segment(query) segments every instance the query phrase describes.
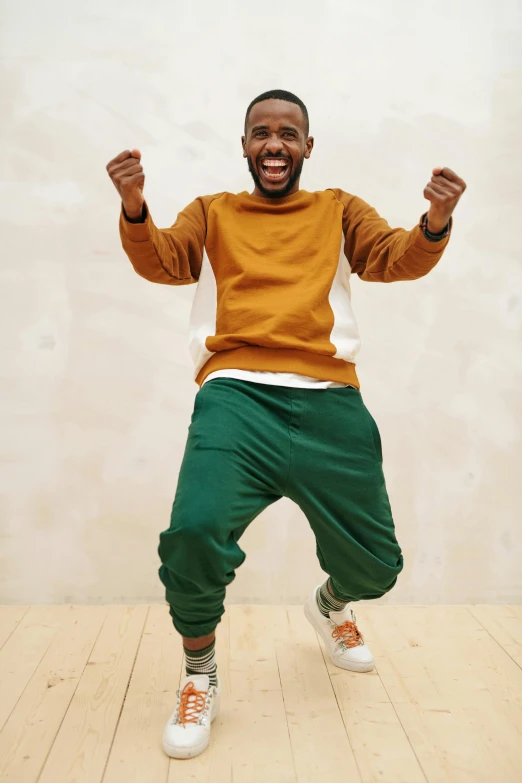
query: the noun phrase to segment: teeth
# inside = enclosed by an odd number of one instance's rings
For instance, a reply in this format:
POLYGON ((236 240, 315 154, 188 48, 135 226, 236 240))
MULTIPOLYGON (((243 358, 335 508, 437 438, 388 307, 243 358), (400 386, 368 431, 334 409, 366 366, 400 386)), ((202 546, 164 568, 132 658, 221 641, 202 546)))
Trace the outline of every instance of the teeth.
POLYGON ((270 159, 265 159, 262 163, 262 165, 267 166, 282 166, 286 167, 287 163, 288 162, 284 160, 270 159))

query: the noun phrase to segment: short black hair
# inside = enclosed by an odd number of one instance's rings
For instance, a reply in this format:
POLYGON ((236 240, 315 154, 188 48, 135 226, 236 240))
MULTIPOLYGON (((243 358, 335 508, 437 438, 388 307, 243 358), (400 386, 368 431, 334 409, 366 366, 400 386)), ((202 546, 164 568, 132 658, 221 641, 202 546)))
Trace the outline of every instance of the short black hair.
POLYGON ((277 89, 267 91, 258 96, 252 101, 248 107, 245 118, 245 136, 247 131, 247 124, 250 112, 254 105, 262 101, 270 99, 276 99, 294 103, 300 107, 305 121, 305 133, 307 137, 309 133, 309 118, 307 108, 301 99, 294 94, 285 90, 277 89))

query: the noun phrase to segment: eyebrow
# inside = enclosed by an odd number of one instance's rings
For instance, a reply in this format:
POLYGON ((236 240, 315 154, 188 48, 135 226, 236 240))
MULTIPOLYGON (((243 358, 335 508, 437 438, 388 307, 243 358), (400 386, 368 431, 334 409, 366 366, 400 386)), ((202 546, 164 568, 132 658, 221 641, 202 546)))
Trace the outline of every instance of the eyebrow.
MULTIPOLYGON (((258 126, 254 126, 251 130, 251 134, 259 130, 267 130, 269 126, 265 125, 256 125, 258 126)), ((279 130, 285 130, 295 132, 293 133, 299 134, 299 133, 298 129, 292 126, 281 126, 279 130)))

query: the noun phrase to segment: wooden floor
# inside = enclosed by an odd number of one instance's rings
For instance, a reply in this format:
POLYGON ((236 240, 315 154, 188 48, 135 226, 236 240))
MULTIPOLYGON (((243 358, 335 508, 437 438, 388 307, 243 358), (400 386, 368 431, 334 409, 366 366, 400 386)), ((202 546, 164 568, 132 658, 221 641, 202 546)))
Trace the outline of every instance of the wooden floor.
POLYGON ((515 783, 522 781, 522 606, 388 607, 362 604, 357 612, 360 627, 377 660, 377 670, 367 674, 348 673, 331 666, 300 607, 230 606, 218 631, 218 661, 224 689, 221 715, 213 725, 211 748, 192 761, 170 761, 161 750, 162 729, 173 708, 182 666, 180 643, 165 606, 68 606, 0 607, 0 781, 16 783, 250 783, 418 782, 515 783))

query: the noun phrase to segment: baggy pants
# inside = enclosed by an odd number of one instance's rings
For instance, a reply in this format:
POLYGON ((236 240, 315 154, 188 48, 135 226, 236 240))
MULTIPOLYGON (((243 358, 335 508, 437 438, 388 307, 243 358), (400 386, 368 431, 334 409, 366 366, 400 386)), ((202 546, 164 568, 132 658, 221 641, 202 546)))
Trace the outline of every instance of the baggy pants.
POLYGON ((226 588, 246 557, 238 543, 244 531, 260 512, 283 496, 291 499, 302 509, 314 533, 319 564, 330 576, 334 594, 348 601, 379 598, 393 587, 404 563, 397 540, 382 468, 382 455, 379 431, 356 388, 300 389, 221 378, 207 382, 197 394, 169 527, 160 534, 159 555, 162 563, 159 570, 174 626, 185 637, 194 638, 212 633, 223 614, 226 588))

